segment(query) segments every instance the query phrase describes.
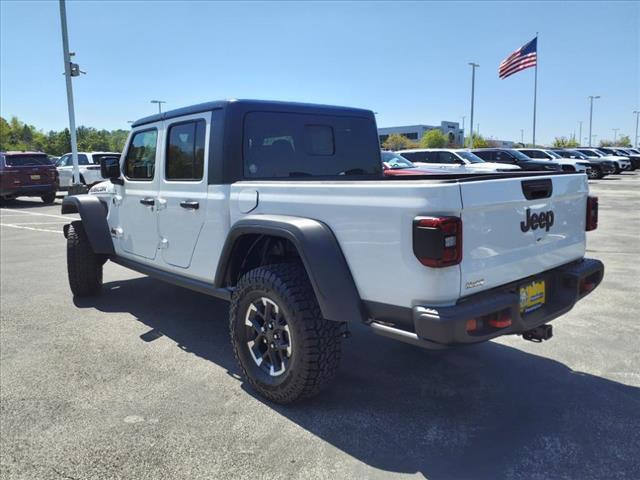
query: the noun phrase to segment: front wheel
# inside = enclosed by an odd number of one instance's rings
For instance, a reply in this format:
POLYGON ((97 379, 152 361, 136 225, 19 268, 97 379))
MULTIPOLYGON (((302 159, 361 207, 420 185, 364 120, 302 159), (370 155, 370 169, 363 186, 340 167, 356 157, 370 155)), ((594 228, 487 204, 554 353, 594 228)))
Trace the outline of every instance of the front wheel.
POLYGON ((342 323, 323 319, 319 307, 305 270, 300 264, 275 264, 257 268, 248 272, 240 279, 231 299, 230 318, 230 334, 235 357, 246 380, 259 394, 274 402, 285 404, 315 395, 335 377, 341 356, 342 323))
POLYGON ((603 178, 603 175, 601 169, 596 167, 590 167, 587 171, 588 178, 591 179, 599 179, 603 178))
POLYGON ((69 285, 73 294, 79 297, 97 295, 102 288, 104 256, 94 253, 81 221, 74 221, 69 226, 67 234, 67 265, 69 285))

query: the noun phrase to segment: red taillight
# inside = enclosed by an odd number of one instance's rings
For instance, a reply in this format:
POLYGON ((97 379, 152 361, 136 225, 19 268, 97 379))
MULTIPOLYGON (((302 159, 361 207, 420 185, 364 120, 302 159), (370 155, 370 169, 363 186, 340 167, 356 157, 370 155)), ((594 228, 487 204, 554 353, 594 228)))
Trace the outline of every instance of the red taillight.
POLYGON ((415 217, 413 224, 413 246, 414 254, 423 265, 436 268, 445 267, 455 265, 460 263, 462 259, 462 222, 460 218, 456 217, 415 217))
POLYGON ((586 220, 585 231, 591 231, 597 229, 598 223, 598 197, 592 196, 588 196, 587 201, 586 216, 586 220))
POLYGON ((504 310, 496 315, 495 317, 489 319, 489 325, 495 328, 505 328, 511 325, 511 319, 510 314, 508 310, 504 310))

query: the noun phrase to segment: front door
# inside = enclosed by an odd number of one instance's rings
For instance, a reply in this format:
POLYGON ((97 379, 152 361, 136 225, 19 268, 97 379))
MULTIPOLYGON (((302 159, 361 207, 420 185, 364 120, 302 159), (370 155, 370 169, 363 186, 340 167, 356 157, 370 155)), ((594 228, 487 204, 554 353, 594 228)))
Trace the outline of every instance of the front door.
POLYGON ((67 154, 60 158, 56 166, 59 174, 59 179, 60 187, 68 187, 72 185, 72 158, 71 154, 67 154))
POLYGON ((158 223, 162 260, 167 264, 174 267, 189 268, 197 242, 205 221, 207 204, 207 163, 211 122, 211 111, 164 122, 165 137, 164 160, 163 164, 158 202, 158 223))
POLYGON ((119 210, 120 244, 123 251, 131 254, 151 260, 155 259, 159 244, 157 221, 157 201, 160 172, 156 171, 156 165, 162 137, 161 121, 154 124, 145 125, 130 135, 122 167, 124 178, 121 203, 119 210))

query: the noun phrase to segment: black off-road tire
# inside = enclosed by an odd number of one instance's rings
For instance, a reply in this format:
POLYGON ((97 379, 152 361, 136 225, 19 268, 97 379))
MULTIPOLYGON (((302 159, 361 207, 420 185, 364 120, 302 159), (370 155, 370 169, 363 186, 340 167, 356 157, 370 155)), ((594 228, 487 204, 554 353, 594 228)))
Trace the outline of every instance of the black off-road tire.
POLYGON ((104 256, 95 254, 92 249, 81 221, 73 221, 69 227, 67 237, 67 265, 69 284, 72 292, 75 296, 82 297, 96 295, 100 293, 102 285, 103 273, 104 256))
POLYGON ((305 269, 296 262, 263 266, 247 272, 239 281, 232 296, 230 310, 230 334, 234 355, 246 380, 259 394, 276 403, 287 404, 315 395, 335 377, 340 361, 343 324, 323 318, 305 269), (273 377, 261 370, 252 357, 247 344, 248 328, 245 324, 245 317, 250 306, 263 296, 275 303, 281 311, 289 327, 291 351, 287 368, 279 377, 273 377))
POLYGON ((46 204, 51 204, 55 202, 56 197, 56 193, 54 192, 49 192, 51 193, 47 193, 41 196, 41 200, 46 204))

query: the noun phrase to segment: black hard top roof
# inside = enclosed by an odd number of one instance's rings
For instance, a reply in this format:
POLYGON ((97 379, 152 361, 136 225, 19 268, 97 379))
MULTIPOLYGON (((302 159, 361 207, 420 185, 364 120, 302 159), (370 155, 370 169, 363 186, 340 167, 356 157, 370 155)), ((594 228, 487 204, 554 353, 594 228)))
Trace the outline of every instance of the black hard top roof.
POLYGON ((255 110, 288 111, 315 114, 345 114, 349 113, 361 116, 373 117, 373 111, 364 109, 336 106, 291 102, 259 100, 237 99, 228 99, 230 100, 215 101, 207 102, 163 112, 142 118, 133 122, 132 127, 136 127, 142 125, 163 120, 229 107, 238 108, 247 111, 255 110))

